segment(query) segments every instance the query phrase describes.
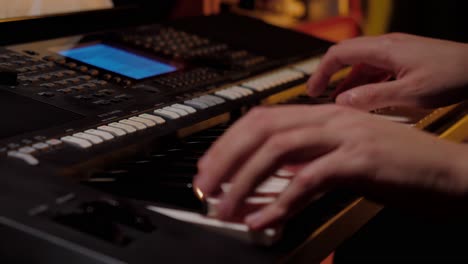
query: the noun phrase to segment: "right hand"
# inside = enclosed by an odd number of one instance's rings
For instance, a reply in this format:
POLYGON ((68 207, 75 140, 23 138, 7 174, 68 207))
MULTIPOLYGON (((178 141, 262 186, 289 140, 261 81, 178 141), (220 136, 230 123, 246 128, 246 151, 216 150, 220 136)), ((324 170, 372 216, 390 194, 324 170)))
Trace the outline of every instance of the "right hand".
POLYGON ((322 60, 321 64, 308 83, 308 91, 311 96, 317 96, 324 92, 332 75, 344 67, 359 64, 366 64, 387 71, 394 76, 394 80, 380 83, 374 83, 358 86, 338 94, 336 100, 337 104, 345 105, 366 110, 372 110, 389 106, 412 106, 429 108, 447 105, 460 101, 468 97, 468 72, 468 44, 427 38, 398 33, 393 33, 376 37, 362 37, 344 41, 330 48, 322 60))

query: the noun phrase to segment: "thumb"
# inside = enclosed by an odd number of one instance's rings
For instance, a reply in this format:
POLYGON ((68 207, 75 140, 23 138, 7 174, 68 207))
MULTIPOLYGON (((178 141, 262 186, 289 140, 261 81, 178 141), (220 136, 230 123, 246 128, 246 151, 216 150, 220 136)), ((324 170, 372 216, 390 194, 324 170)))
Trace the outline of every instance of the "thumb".
POLYGON ((336 103, 340 105, 344 105, 365 110, 373 110, 390 106, 395 106, 395 105, 403 102, 403 98, 401 98, 402 92, 405 88, 404 82, 401 80, 396 80, 394 81, 384 82, 364 85, 356 87, 339 94, 336 98, 336 103))

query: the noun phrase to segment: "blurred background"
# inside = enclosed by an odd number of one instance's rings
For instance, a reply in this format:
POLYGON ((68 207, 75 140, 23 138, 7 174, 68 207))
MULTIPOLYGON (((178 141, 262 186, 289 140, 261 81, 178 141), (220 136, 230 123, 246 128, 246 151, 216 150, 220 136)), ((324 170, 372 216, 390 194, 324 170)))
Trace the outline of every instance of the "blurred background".
POLYGON ((426 36, 467 42, 468 38, 465 27, 468 21, 466 14, 468 6, 468 1, 446 0, 442 1, 432 0, 419 1, 397 0, 238 0, 224 0, 223 2, 237 12, 257 17, 274 24, 295 29, 331 40, 336 41, 360 35, 376 35, 391 32, 404 32, 426 36))
POLYGON ((146 10, 162 11, 173 17, 178 17, 198 15, 211 15, 227 11, 255 17, 276 25, 289 28, 320 37, 333 41, 337 41, 361 35, 377 35, 385 33, 398 31, 433 37, 468 42, 468 36, 465 32, 468 19, 465 13, 468 7, 468 1, 452 0, 431 0, 419 1, 397 0, 15 0, 0 0, 0 19, 25 16, 108 8, 115 6, 142 4, 149 6, 146 10))

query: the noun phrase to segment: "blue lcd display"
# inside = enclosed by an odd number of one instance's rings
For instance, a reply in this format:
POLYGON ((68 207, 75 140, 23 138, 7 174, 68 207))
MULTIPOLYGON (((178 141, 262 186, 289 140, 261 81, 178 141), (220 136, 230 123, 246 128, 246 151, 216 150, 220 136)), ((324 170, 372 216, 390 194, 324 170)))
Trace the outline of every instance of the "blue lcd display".
POLYGON ((173 66, 151 59, 114 47, 101 43, 87 46, 60 51, 59 54, 105 70, 138 80, 163 74, 175 71, 177 68, 173 66))

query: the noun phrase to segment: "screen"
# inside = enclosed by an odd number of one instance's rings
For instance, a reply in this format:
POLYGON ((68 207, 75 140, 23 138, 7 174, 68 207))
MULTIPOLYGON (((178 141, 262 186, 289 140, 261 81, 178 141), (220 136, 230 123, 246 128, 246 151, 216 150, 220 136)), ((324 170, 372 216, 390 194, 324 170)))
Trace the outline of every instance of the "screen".
POLYGON ((69 50, 59 51, 59 54, 90 65, 134 79, 138 80, 163 74, 175 71, 177 68, 171 65, 152 59, 147 58, 122 49, 105 44, 100 43, 87 46, 70 49, 69 50))

